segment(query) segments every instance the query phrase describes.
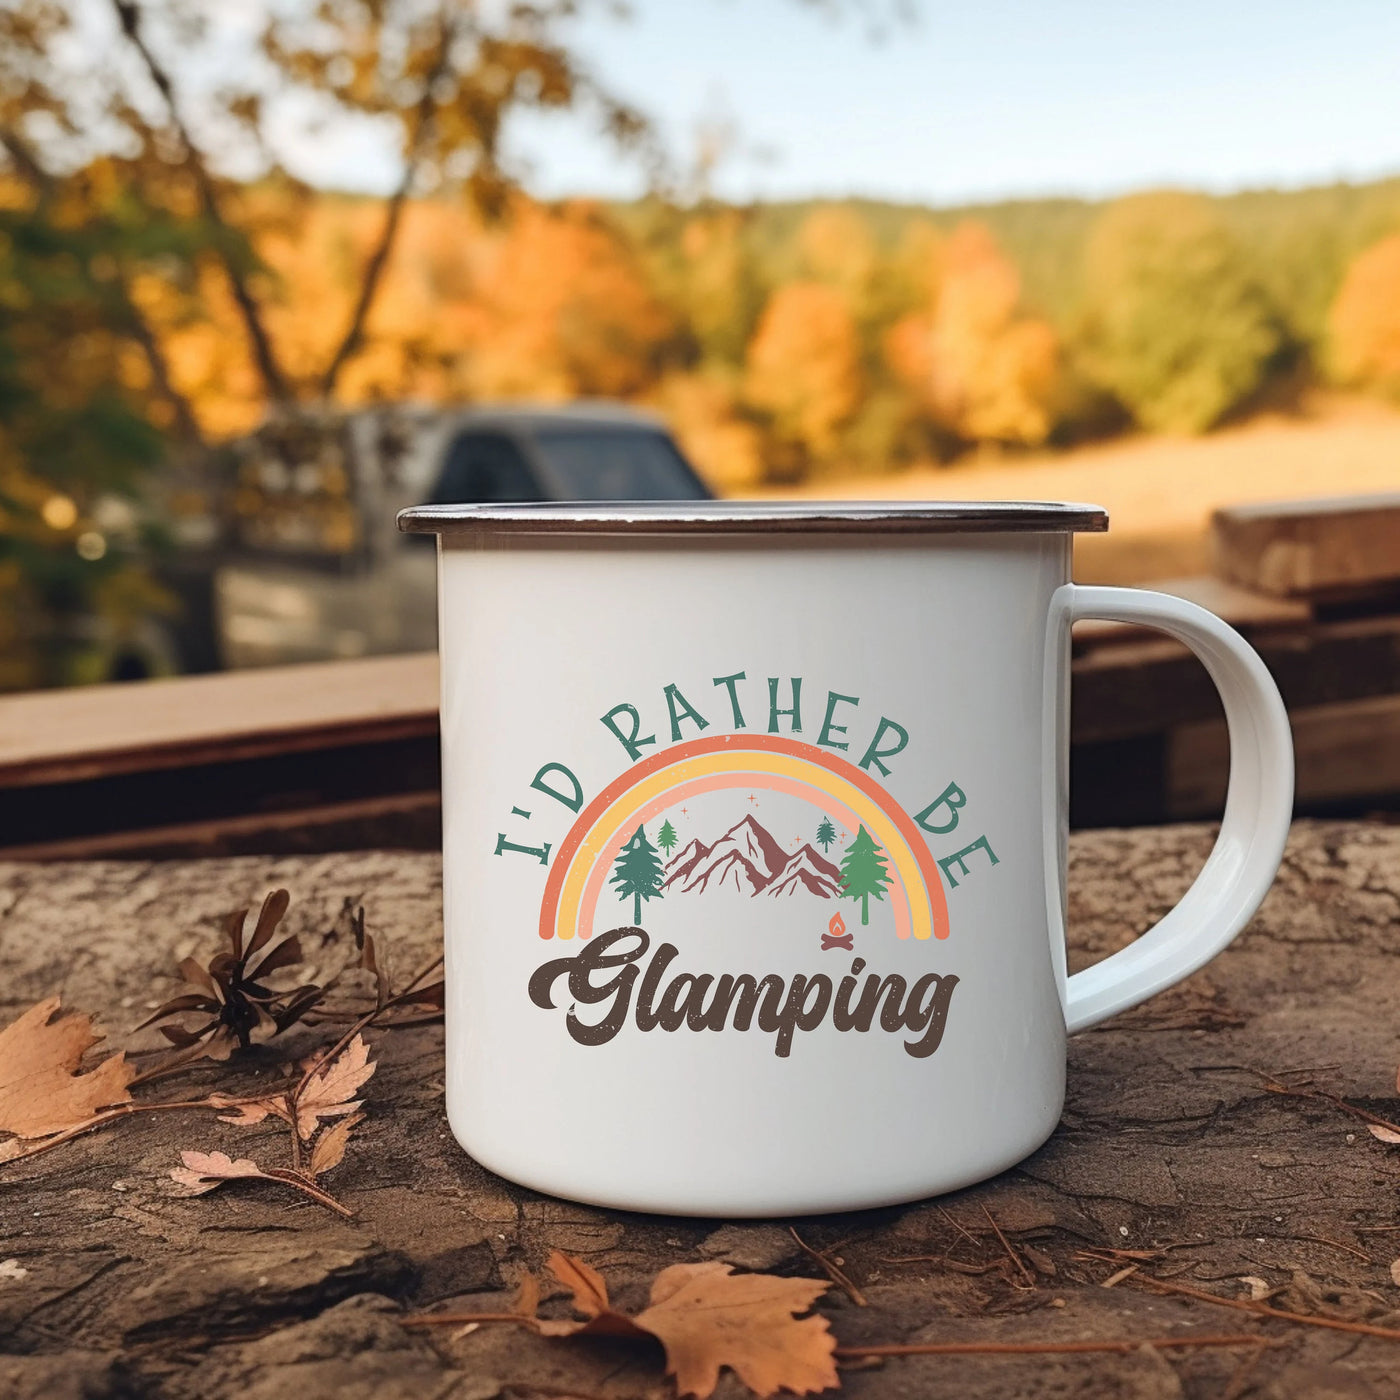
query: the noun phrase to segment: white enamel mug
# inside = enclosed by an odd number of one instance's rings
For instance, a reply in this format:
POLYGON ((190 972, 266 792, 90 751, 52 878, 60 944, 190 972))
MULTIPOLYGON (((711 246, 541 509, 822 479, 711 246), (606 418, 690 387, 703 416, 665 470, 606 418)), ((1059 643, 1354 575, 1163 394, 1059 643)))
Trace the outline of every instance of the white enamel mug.
POLYGON ((1260 905, 1281 860, 1292 800, 1292 751, 1285 709, 1263 663, 1235 631, 1201 608, 1162 593, 1071 584, 1072 533, 1107 528, 1097 507, 1034 503, 831 505, 691 503, 420 507, 400 516, 402 529, 439 534, 448 1116, 460 1144, 490 1170, 544 1192, 625 1210, 762 1217, 872 1207, 954 1190, 1008 1168, 1046 1141, 1062 1112, 1067 1037, 1178 982, 1224 949, 1260 905), (1227 809, 1214 851, 1183 901, 1130 946, 1069 978, 1064 931, 1070 623, 1086 616, 1152 625, 1189 645, 1207 667, 1223 699, 1232 747, 1227 809))

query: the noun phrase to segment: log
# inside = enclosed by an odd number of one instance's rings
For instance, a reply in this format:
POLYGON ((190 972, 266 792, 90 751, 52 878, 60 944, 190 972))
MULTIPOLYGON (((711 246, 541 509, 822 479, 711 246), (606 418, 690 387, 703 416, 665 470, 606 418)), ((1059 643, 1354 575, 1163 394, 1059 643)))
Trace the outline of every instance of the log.
POLYGON ((1211 521, 1211 554, 1214 571, 1238 585, 1277 597, 1328 600, 1364 596, 1400 586, 1400 492, 1378 495, 1239 505, 1216 510, 1211 521))
MULTIPOLYGON (((1395 1119, 1396 1006, 1400 1004, 1400 828, 1360 822, 1298 822, 1277 884, 1251 926, 1227 952, 1183 985, 1071 1042, 1068 1097, 1059 1129, 1044 1149, 994 1180, 940 1200, 795 1223, 805 1245, 830 1252, 869 1303, 858 1308, 836 1288, 820 1304, 843 1346, 1143 1338, 1250 1330, 1282 1344, 1255 1357, 1211 1348, 1095 1356, 974 1355, 888 1359, 843 1370, 843 1389, 856 1399, 1022 1400, 1054 1394, 1165 1400, 1243 1393, 1273 1400, 1392 1394, 1396 1343, 1242 1315, 1137 1288, 1124 1267, 1230 1297, 1276 1289, 1275 1308, 1396 1327, 1400 1156, 1328 1100, 1275 1094, 1258 1070, 1340 1094, 1363 1110, 1395 1119)), ((399 1324, 405 1310, 437 1305, 500 1311, 515 1273, 565 1249, 600 1269, 626 1307, 637 1304, 657 1271, 675 1262, 715 1258, 746 1269, 809 1274, 817 1268, 781 1222, 654 1218, 554 1201, 491 1176, 454 1145, 442 1114, 440 1026, 371 1033, 379 1070, 365 1089, 367 1117, 329 1183, 356 1215, 351 1221, 261 1182, 239 1182, 198 1200, 175 1197, 167 1174, 185 1147, 276 1159, 286 1142, 281 1125, 239 1129, 208 1114, 149 1113, 0 1170, 0 1394, 20 1400, 52 1396, 196 1400, 600 1397, 649 1400, 673 1394, 654 1357, 607 1343, 555 1342, 510 1327, 410 1332, 399 1324)), ((364 904, 368 929, 400 975, 433 952, 440 938, 440 860, 429 854, 369 851, 346 855, 0 866, 0 1023, 60 987, 68 1006, 97 1011, 113 1046, 154 1044, 129 1028, 172 989, 176 958, 214 951, 225 912, 283 884, 293 893, 285 930, 300 934, 314 978, 343 957, 342 901, 364 904)), ((1074 968, 1121 947, 1176 901, 1201 867, 1213 835, 1204 825, 1078 833, 1071 838, 1070 925, 1074 968)), ((323 1032, 291 1032, 288 1044, 141 1091, 176 1095, 281 1082, 277 1059, 305 1054, 323 1032)), ((716 1394, 734 1400, 746 1392, 729 1376, 716 1394)), ((717 1125, 747 1151, 744 1125, 717 1125)), ((832 1132, 842 1132, 842 1103, 831 1103, 832 1132)), ((626 1094, 625 1081, 579 1091, 626 1094)))

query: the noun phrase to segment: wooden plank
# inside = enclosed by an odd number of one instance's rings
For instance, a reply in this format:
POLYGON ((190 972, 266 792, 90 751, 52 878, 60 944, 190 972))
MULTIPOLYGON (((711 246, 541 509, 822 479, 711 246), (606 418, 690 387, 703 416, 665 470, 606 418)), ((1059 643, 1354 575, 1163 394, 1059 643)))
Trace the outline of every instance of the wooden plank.
POLYGON ((267 813, 258 813, 5 847, 0 854, 6 860, 189 859, 248 854, 301 854, 378 848, 436 850, 441 846, 440 793, 434 790, 348 801, 267 813))
POLYGON ((1379 495, 1242 505, 1216 510, 1211 519, 1211 544, 1214 569, 1228 580, 1273 596, 1323 599, 1352 597, 1400 584, 1400 492, 1379 495))
MULTIPOLYGON (((1202 606, 1248 635, 1261 628, 1303 624, 1312 620, 1312 610, 1307 602, 1270 596, 1211 575, 1199 575, 1142 582, 1140 588, 1169 594, 1202 606)), ((1143 625, 1096 619, 1075 623, 1074 636, 1076 648, 1163 635, 1143 625)))
MULTIPOLYGON (((1337 804, 1353 805, 1371 799, 1392 799, 1400 794, 1400 694, 1300 709, 1291 715, 1296 763, 1296 804, 1302 810, 1317 810, 1337 804)), ((1168 736, 1166 763, 1166 817, 1175 820, 1218 814, 1223 807, 1229 766, 1229 743, 1222 720, 1182 725, 1168 736)))
POLYGON ((436 654, 424 653, 24 694, 0 698, 0 788, 79 780, 141 770, 256 757, 270 754, 413 737, 436 732, 438 717, 438 670, 436 654))
MULTIPOLYGON (((1218 696, 1202 665, 1184 647, 1167 640, 1152 639, 1091 648, 1072 662, 1071 738, 1074 743, 1096 742, 1173 729, 1180 724, 1216 718, 1221 713, 1218 696)), ((1400 617, 1386 616, 1311 623, 1306 626, 1262 630, 1252 639, 1283 693, 1290 710, 1400 693, 1400 617)))

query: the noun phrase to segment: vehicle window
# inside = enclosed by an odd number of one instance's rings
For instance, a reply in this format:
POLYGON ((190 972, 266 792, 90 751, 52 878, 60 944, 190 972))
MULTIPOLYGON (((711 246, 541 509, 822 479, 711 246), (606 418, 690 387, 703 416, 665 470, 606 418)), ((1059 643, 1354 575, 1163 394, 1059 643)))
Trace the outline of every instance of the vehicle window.
POLYGON ((431 497, 432 504, 502 503, 539 501, 545 498, 518 445, 502 434, 465 432, 458 435, 449 447, 439 479, 431 497))
POLYGON ((536 432, 533 439, 561 486, 563 500, 695 500, 708 498, 704 487, 666 434, 657 431, 605 429, 551 429, 536 432))

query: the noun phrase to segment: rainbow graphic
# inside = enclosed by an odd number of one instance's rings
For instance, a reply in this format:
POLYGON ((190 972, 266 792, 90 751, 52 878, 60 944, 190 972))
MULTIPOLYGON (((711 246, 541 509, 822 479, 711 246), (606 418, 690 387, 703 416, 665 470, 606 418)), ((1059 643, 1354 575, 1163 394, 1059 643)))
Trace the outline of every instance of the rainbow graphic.
POLYGON ((592 929, 596 907, 618 852, 638 826, 690 797, 721 789, 758 787, 797 796, 830 813, 853 832, 862 824, 884 849, 894 878, 889 894, 899 939, 948 938, 949 926, 945 893, 927 846, 911 819, 870 775, 838 755, 783 736, 728 734, 682 742, 637 763, 585 807, 561 844, 550 871, 541 908, 539 932, 542 939, 587 937, 592 929))

